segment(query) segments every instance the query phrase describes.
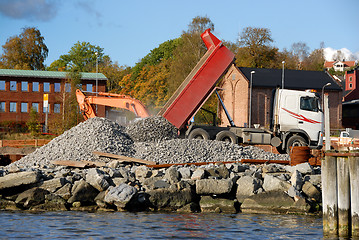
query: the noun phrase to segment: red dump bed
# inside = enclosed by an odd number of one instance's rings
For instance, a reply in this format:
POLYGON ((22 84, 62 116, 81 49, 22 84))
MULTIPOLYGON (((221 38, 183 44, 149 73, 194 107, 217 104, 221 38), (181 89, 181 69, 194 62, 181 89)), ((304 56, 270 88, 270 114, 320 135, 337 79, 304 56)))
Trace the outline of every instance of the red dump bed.
POLYGON ((218 81, 226 71, 234 60, 234 54, 225 47, 220 40, 213 35, 208 28, 201 36, 208 50, 195 67, 175 92, 158 114, 164 117, 175 126, 179 129, 183 128, 205 102, 215 87, 218 81))

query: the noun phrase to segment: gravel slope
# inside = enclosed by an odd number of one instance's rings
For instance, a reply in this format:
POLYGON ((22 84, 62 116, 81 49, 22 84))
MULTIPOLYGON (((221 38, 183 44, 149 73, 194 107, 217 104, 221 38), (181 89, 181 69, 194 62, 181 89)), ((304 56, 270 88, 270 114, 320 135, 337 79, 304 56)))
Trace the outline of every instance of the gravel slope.
MULTIPOLYGON (((289 159, 289 155, 279 155, 270 153, 256 147, 251 146, 245 147, 218 141, 193 140, 183 139, 177 139, 177 129, 162 117, 151 117, 143 119, 125 128, 110 120, 103 118, 95 117, 81 123, 52 140, 51 142, 19 160, 11 164, 23 168, 29 168, 35 166, 45 167, 50 165, 50 161, 55 160, 78 160, 99 161, 100 159, 92 154, 93 151, 98 151, 121 155, 154 161, 160 164, 169 163, 174 163, 224 161, 234 161, 242 159, 272 159, 285 160, 289 159)), ((101 159, 107 161, 110 159, 101 159)))

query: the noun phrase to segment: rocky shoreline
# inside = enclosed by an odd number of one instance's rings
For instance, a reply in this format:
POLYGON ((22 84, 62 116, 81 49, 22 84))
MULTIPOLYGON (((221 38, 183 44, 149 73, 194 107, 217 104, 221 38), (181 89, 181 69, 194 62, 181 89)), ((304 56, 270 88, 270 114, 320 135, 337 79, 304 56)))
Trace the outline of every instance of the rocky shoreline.
POLYGON ((202 166, 173 166, 168 168, 156 169, 126 164, 115 160, 107 163, 105 167, 83 169, 60 166, 50 169, 32 169, 31 171, 9 172, 0 171, 0 209, 13 210, 50 211, 66 210, 103 211, 165 211, 198 212, 235 213, 241 212, 262 213, 294 213, 299 214, 314 213, 320 210, 321 198, 321 181, 320 168, 314 168, 307 163, 291 166, 276 164, 253 165, 237 163, 223 164, 210 164, 202 166))
POLYGON ((270 153, 252 146, 243 146, 216 141, 177 139, 177 130, 162 117, 154 117, 145 119, 125 128, 112 121, 101 118, 93 118, 79 124, 32 153, 5 167, 0 167, 0 209, 42 211, 74 210, 95 211, 166 211, 236 213, 240 212, 303 213, 314 213, 320 211, 321 201, 321 167, 312 167, 308 162, 293 166, 278 164, 265 164, 257 165, 240 163, 241 159, 288 160, 289 156, 270 153), (126 162, 106 157, 95 156, 94 152, 103 152, 111 155, 120 155, 126 158, 139 159, 157 164, 170 164, 167 168, 148 167, 135 162, 126 162), (62 160, 83 164, 81 166, 55 165, 62 160), (207 164, 200 166, 192 165, 192 163, 202 163, 207 164), (102 164, 92 165, 93 160, 102 164), (185 165, 172 165, 180 163, 185 165))

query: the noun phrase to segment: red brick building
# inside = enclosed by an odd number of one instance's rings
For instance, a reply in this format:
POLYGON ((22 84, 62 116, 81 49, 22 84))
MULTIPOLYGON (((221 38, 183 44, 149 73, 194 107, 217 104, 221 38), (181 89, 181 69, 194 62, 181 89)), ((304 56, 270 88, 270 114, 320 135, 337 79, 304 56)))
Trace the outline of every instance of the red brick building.
POLYGON ((348 128, 359 129, 359 68, 357 65, 357 67, 351 70, 346 72, 345 76, 345 80, 343 84, 344 91, 343 102, 343 126, 348 128))
MULTIPOLYGON (((268 128, 270 125, 271 118, 270 114, 271 110, 271 101, 273 89, 281 86, 282 76, 282 69, 261 69, 237 67, 233 64, 225 75, 220 87, 224 89, 221 93, 224 103, 236 126, 242 127, 247 126, 249 115, 249 96, 251 72, 256 71, 252 76, 252 101, 251 114, 252 124, 260 124, 260 126, 268 128)), ((338 83, 326 72, 312 71, 288 70, 286 69, 284 73, 284 85, 285 89, 300 90, 314 89, 320 94, 323 86, 330 81, 331 86, 325 87, 325 92, 329 94, 330 120, 331 128, 341 128, 342 122, 342 89, 338 83)), ((222 121, 222 126, 227 126, 229 123, 222 108, 219 108, 219 116, 222 121)))
MULTIPOLYGON (((42 123, 44 123, 45 119, 46 108, 44 108, 44 94, 48 94, 48 104, 49 102, 48 114, 49 118, 54 117, 61 114, 63 107, 65 93, 71 91, 71 86, 68 82, 67 72, 47 71, 19 70, 5 69, 0 69, 0 122, 8 121, 25 122, 29 119, 29 115, 31 108, 34 108, 39 114, 42 123)), ((101 73, 81 73, 82 90, 90 92, 96 92, 96 82, 97 84, 98 91, 105 91, 107 78, 101 73)), ((105 106, 98 106, 98 116, 105 116, 105 106)))

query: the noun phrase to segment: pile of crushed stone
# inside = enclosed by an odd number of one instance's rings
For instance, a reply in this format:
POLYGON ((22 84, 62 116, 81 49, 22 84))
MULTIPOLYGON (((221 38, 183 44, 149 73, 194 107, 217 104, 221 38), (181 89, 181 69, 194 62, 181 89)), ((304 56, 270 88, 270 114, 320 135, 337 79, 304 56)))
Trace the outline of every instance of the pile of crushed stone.
POLYGON ((171 124, 168 120, 161 116, 156 116, 154 117, 149 117, 138 120, 132 124, 131 124, 126 127, 126 131, 134 141, 139 142, 157 142, 165 140, 176 139, 178 136, 178 129, 171 124))
POLYGON ((30 154, 13 163, 18 166, 30 167, 33 166, 44 166, 49 165, 52 160, 77 160, 98 161, 98 158, 93 155, 93 151, 97 151, 127 156, 133 156, 135 152, 133 141, 125 132, 125 128, 112 121, 105 118, 91 118, 66 131, 65 132, 48 143, 30 154))
POLYGON ((252 146, 245 147, 220 141, 209 141, 194 139, 177 139, 177 129, 170 124, 167 120, 162 117, 150 117, 137 122, 125 129, 117 123, 107 119, 96 117, 81 123, 60 135, 47 144, 19 160, 7 166, 8 167, 14 165, 21 168, 42 167, 47 167, 51 166, 51 161, 55 160, 90 161, 111 161, 107 158, 100 158, 92 153, 96 151, 137 158, 156 162, 158 164, 185 163, 223 161, 236 161, 242 159, 248 159, 289 160, 289 155, 280 155, 267 152, 259 148, 252 146))

